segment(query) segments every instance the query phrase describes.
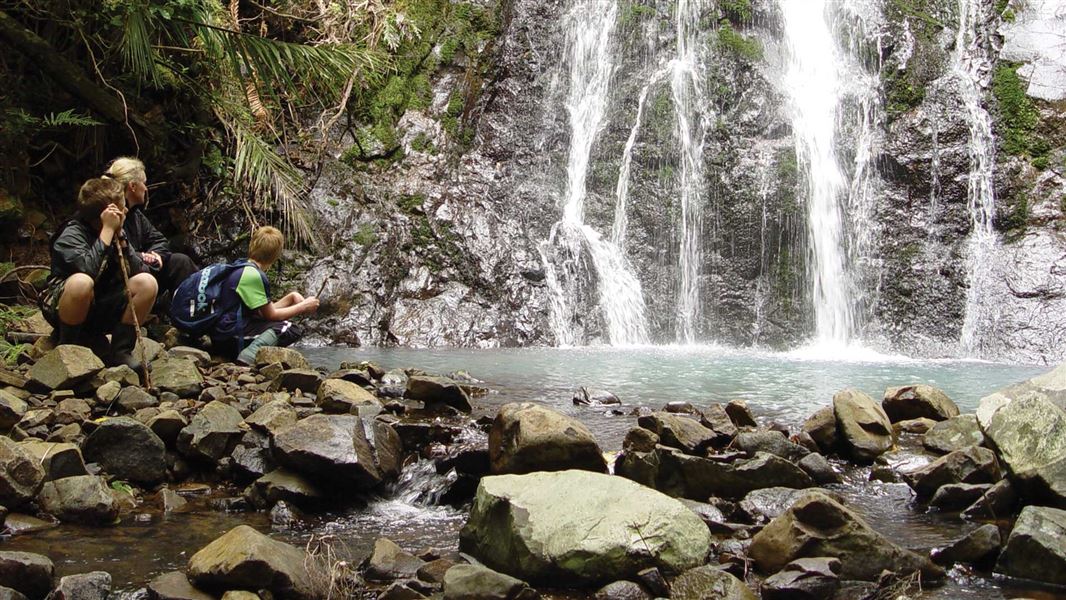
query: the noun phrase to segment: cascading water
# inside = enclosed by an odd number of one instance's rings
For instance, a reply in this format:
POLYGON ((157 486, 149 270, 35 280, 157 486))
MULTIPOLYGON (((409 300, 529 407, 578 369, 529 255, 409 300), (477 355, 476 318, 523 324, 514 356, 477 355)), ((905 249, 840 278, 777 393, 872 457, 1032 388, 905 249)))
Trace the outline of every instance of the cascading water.
POLYGON ((970 166, 967 190, 967 203, 972 225, 972 231, 967 243, 967 270, 969 285, 967 289, 965 315, 960 342, 961 349, 967 355, 980 357, 982 353, 982 334, 992 316, 984 299, 991 284, 991 265, 999 241, 993 229, 995 202, 993 179, 995 147, 990 116, 981 103, 981 89, 991 71, 991 62, 978 29, 986 20, 983 4, 977 0, 958 0, 958 27, 952 59, 952 71, 958 82, 958 88, 966 111, 970 141, 969 146, 970 166))
POLYGON ((670 85, 676 118, 681 162, 679 183, 681 212, 679 262, 679 291, 677 305, 677 340, 684 343, 693 343, 696 338, 696 325, 700 313, 699 276, 701 261, 701 238, 702 212, 700 203, 703 186, 703 153, 705 129, 700 108, 707 105, 701 73, 699 24, 703 6, 702 0, 678 0, 675 11, 676 43, 676 55, 670 63, 670 85))
POLYGON ((567 166, 567 185, 562 220, 553 226, 549 239, 541 244, 540 250, 551 297, 552 323, 558 341, 564 345, 577 344, 573 331, 574 310, 570 302, 574 283, 562 277, 551 259, 552 249, 560 250, 564 258, 564 275, 573 276, 579 272, 580 259, 586 250, 595 270, 600 307, 606 324, 609 343, 617 345, 644 344, 648 339, 641 285, 619 246, 606 239, 584 222, 584 203, 587 193, 586 183, 593 143, 602 128, 609 98, 609 85, 615 68, 611 46, 617 15, 617 5, 593 0, 576 0, 566 18, 567 43, 569 50, 569 86, 567 105, 571 132, 567 166))
POLYGON ((853 334, 854 318, 845 242, 845 224, 842 205, 848 195, 848 187, 836 156, 836 131, 843 84, 840 80, 841 57, 828 22, 828 0, 811 0, 807 2, 780 0, 779 4, 784 15, 786 44, 789 56, 785 85, 791 100, 792 118, 797 157, 806 178, 806 197, 810 243, 810 271, 815 317, 815 342, 820 345, 846 345, 853 334))

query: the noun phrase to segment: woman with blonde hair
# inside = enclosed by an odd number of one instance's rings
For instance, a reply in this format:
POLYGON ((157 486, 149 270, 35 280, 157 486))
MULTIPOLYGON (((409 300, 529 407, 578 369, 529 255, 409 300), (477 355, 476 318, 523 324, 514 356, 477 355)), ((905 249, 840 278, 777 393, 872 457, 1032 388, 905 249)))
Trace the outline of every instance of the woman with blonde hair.
POLYGON ((185 254, 171 252, 167 238, 155 228, 144 213, 148 198, 145 166, 141 160, 130 157, 119 157, 112 161, 103 177, 115 180, 122 185, 129 213, 123 227, 123 232, 130 247, 140 254, 143 261, 154 274, 159 283, 159 295, 163 296, 165 292, 174 290, 187 277, 198 270, 191 258, 185 254))

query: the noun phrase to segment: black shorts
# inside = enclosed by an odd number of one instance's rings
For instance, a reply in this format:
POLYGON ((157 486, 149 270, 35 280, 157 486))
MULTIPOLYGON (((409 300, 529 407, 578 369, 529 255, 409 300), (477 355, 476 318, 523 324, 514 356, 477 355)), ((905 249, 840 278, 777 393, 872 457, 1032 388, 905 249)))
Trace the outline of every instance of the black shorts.
MULTIPOLYGON (((82 330, 86 333, 110 333, 121 320, 128 304, 128 296, 124 288, 118 287, 100 289, 94 288, 94 296, 82 330)), ((39 300, 39 304, 43 317, 57 330, 60 324, 59 314, 59 303, 65 287, 66 279, 51 281, 39 300)))

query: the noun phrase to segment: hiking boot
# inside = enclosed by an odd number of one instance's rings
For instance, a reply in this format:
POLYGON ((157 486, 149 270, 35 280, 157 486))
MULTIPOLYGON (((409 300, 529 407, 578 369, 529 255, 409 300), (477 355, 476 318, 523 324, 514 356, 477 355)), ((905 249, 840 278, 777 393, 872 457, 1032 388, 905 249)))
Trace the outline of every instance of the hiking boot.
POLYGON ((236 360, 237 363, 244 365, 249 366, 254 364, 259 348, 273 346, 277 344, 279 337, 276 331, 271 329, 262 333, 258 336, 242 350, 236 360))
POLYGON ((83 324, 74 325, 70 325, 60 322, 59 326, 57 329, 58 334, 53 338, 57 346, 58 345, 70 344, 75 345, 82 345, 81 339, 82 335, 83 324))
POLYGON ((133 354, 137 339, 137 331, 134 326, 121 323, 114 328, 112 333, 111 344, 111 366, 125 365, 131 368, 135 372, 139 374, 141 371, 141 363, 135 358, 133 354))

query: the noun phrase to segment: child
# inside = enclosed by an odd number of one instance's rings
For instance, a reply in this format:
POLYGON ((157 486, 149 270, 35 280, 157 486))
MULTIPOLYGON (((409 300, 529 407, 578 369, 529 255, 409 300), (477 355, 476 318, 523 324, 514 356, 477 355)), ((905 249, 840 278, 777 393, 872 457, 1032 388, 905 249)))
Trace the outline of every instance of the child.
POLYGON ((210 334, 213 351, 234 358, 241 364, 253 364, 259 348, 267 346, 287 346, 298 340, 303 333, 288 320, 298 315, 317 311, 319 300, 313 297, 305 298, 297 292, 289 293, 276 302, 271 302, 269 281, 265 273, 281 254, 284 243, 283 234, 275 227, 265 226, 254 230, 249 245, 248 260, 250 264, 233 272, 226 281, 220 298, 222 306, 234 306, 238 309, 226 312, 219 318, 210 334))
POLYGON ((79 191, 77 201, 77 217, 63 224, 51 239, 51 270, 47 288, 40 301, 43 316, 54 328, 53 337, 58 344, 76 344, 88 342, 96 348, 106 333, 112 333, 110 353, 96 350, 106 362, 113 365, 126 364, 138 372, 141 366, 132 355, 136 340, 134 312, 141 323, 145 321, 156 298, 157 286, 155 278, 149 274, 139 255, 119 240, 126 214, 125 200, 121 183, 105 178, 94 178, 85 182, 79 191), (129 291, 133 293, 131 305, 119 262, 118 248, 121 244, 129 266, 129 291))

